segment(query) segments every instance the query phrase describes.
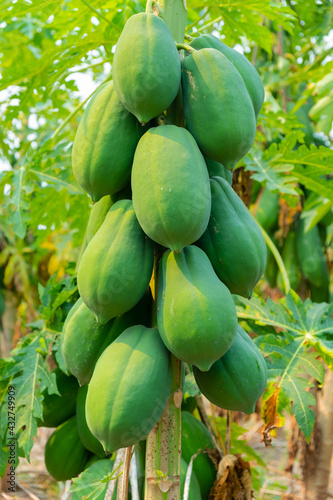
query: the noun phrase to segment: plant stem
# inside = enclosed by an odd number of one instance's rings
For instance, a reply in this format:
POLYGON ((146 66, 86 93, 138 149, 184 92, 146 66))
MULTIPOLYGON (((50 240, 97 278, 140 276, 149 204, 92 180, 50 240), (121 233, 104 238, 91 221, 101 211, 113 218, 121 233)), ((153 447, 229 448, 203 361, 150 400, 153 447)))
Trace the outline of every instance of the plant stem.
POLYGON ((287 295, 290 289, 290 284, 287 272, 282 258, 279 252, 274 243, 267 233, 258 222, 257 222, 263 234, 265 241, 267 245, 271 251, 275 259, 279 269, 281 273, 285 291, 286 296, 287 295))
POLYGON ((130 468, 131 456, 132 446, 130 446, 125 449, 124 456, 124 462, 122 467, 123 471, 123 473, 119 478, 118 482, 117 495, 117 500, 126 500, 128 495, 129 470, 130 468))
POLYGON ((192 53, 196 51, 196 49, 195 49, 189 45, 184 43, 177 43, 176 46, 178 50, 185 50, 189 52, 190 53, 192 53))
POLYGON ((226 433, 226 438, 225 445, 227 453, 228 454, 230 454, 231 445, 231 441, 232 427, 231 429, 232 423, 232 412, 228 410, 227 412, 226 433))
POLYGON ((223 458, 224 454, 214 430, 206 412, 203 402, 202 398, 200 395, 196 395, 196 399, 198 406, 198 410, 201 418, 203 422, 208 429, 211 434, 212 437, 216 448, 220 456, 220 458, 223 458))

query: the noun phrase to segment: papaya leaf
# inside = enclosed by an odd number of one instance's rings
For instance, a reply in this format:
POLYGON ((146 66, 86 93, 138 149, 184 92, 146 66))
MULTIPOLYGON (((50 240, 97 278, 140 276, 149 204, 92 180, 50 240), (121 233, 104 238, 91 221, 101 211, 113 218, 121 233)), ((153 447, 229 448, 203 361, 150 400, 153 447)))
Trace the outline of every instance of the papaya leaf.
POLYGON ((316 193, 311 193, 307 198, 305 202, 301 218, 305 219, 305 231, 307 232, 320 222, 331 209, 332 209, 333 205, 332 201, 326 199, 316 193))
POLYGON ((183 388, 184 397, 185 401, 188 397, 194 397, 198 394, 200 394, 200 391, 194 377, 194 373, 187 373, 185 377, 184 387, 183 388))
POLYGON ((73 483, 69 491, 72 493, 71 500, 80 500, 83 498, 86 500, 104 500, 106 492, 108 488, 108 482, 102 480, 111 473, 113 468, 113 461, 109 459, 102 459, 93 464, 83 472, 80 478, 74 478, 73 483))

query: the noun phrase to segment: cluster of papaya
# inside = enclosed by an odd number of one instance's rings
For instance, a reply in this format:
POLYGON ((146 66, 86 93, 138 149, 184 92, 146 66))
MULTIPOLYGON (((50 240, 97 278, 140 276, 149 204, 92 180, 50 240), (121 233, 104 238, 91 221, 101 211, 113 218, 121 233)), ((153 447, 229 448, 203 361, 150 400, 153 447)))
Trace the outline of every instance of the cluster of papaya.
MULTIPOLYGON (((329 287, 330 281, 328 264, 325 250, 326 232, 327 225, 332 223, 332 212, 327 213, 312 229, 307 231, 304 218, 300 216, 291 224, 285 238, 278 237, 281 232, 278 225, 279 205, 279 194, 270 192, 266 187, 260 194, 260 198, 256 204, 256 219, 268 233, 280 252, 287 272, 291 288, 297 292, 305 281, 310 297, 313 302, 330 302, 330 296, 329 287)), ((277 287, 284 293, 284 287, 281 273, 272 254, 268 248, 267 264, 265 271, 265 276, 271 288, 277 287)))

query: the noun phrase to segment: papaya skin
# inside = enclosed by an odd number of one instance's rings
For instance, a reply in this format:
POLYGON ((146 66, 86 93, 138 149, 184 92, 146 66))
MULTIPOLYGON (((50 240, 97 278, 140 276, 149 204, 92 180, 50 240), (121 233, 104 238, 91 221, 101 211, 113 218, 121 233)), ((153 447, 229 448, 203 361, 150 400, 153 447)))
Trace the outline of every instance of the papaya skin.
POLYGON ((194 365, 205 371, 229 349, 236 333, 237 321, 236 311, 232 297, 226 286, 217 277, 206 254, 200 248, 193 246, 187 246, 178 254, 168 251, 164 254, 160 266, 157 319, 159 331, 162 339, 166 346, 175 356, 183 361, 194 365))
POLYGON ((103 448, 101 444, 92 434, 89 429, 87 424, 85 410, 85 406, 88 388, 88 385, 83 385, 79 390, 76 402, 76 410, 77 424, 79 436, 81 441, 85 447, 87 449, 99 457, 104 459, 105 455, 103 448))
POLYGON ((174 41, 167 25, 161 18, 150 13, 141 13, 131 16, 127 22, 117 43, 113 63, 113 75, 115 88, 119 98, 127 109, 142 123, 146 123, 153 118, 158 116, 172 104, 179 90, 181 76, 179 55, 174 41))
POLYGON ((196 140, 203 154, 213 160, 220 162, 229 170, 233 169, 237 163, 249 150, 253 144, 256 132, 256 118, 251 100, 242 77, 233 64, 225 55, 215 49, 208 48, 196 51, 182 60, 182 82, 184 113, 187 127, 196 140))
POLYGON ((231 185, 232 185, 233 175, 232 171, 228 170, 220 163, 209 159, 210 158, 205 158, 205 161, 208 169, 209 175, 210 178, 215 177, 220 177, 224 179, 231 185))

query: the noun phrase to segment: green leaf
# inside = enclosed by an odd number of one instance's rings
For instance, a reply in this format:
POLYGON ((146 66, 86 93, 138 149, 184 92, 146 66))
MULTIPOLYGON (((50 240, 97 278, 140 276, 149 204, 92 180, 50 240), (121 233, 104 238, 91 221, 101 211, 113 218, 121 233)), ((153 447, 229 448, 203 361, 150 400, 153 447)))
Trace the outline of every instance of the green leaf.
POLYGON ((200 394, 200 391, 194 377, 193 373, 188 373, 190 374, 186 374, 185 379, 183 390, 185 400, 189 397, 194 397, 198 394, 200 394))
POLYGON ((72 494, 72 500, 80 500, 83 498, 86 500, 103 500, 108 487, 108 482, 102 481, 105 478, 112 472, 113 466, 113 461, 109 459, 103 459, 96 462, 83 472, 80 478, 73 478, 73 484, 69 490, 72 494))

